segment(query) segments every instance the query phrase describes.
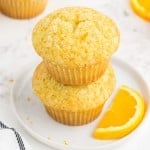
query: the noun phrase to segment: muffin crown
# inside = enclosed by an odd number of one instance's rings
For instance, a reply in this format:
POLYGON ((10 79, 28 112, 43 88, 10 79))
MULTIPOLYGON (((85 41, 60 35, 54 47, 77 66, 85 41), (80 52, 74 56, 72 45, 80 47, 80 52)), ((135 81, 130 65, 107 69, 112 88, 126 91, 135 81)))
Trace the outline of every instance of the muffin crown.
POLYGON ((33 44, 38 54, 48 61, 58 64, 69 66, 84 66, 84 65, 97 63, 102 58, 109 58, 116 50, 118 46, 119 42, 119 33, 118 29, 113 21, 109 18, 103 14, 97 11, 90 8, 78 7, 69 7, 63 8, 55 11, 38 22, 33 31, 33 35, 32 40, 33 40, 33 44))

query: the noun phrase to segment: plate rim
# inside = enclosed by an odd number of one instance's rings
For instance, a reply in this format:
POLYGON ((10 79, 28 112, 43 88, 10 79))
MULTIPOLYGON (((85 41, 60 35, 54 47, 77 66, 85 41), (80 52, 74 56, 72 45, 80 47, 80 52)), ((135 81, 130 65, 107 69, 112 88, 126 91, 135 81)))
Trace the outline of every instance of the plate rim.
MULTIPOLYGON (((13 90, 14 91, 16 84, 17 86, 17 81, 19 80, 21 75, 24 71, 21 70, 21 68, 19 72, 18 72, 12 87, 11 90, 10 98, 10 102, 13 113, 14 113, 16 118, 19 123, 27 132, 28 133, 37 140, 46 145, 56 149, 67 150, 65 149, 80 150, 92 150, 90 149, 95 150, 106 149, 112 148, 120 143, 127 141, 130 137, 132 137, 135 132, 133 132, 126 136, 120 139, 115 140, 111 140, 111 141, 115 141, 113 144, 113 142, 108 144, 108 145, 99 146, 91 147, 85 147, 72 146, 66 145, 53 141, 48 141, 40 135, 31 130, 31 128, 26 125, 23 120, 17 112, 17 111, 14 101, 13 103, 14 99, 15 101, 14 94, 13 90)), ((119 62, 121 62, 123 66, 124 66, 131 70, 138 76, 143 83, 143 84, 147 90, 146 92, 148 97, 149 97, 147 100, 150 103, 150 93, 150 89, 148 84, 143 77, 143 75, 130 64, 127 61, 123 60, 116 56, 113 56, 112 59, 112 61, 119 62)), ((28 68, 28 64, 30 64, 30 68, 32 68, 35 66, 33 65, 37 65, 41 62, 38 60, 34 60, 34 62, 32 62, 32 65, 29 63, 25 65, 24 70, 27 70, 28 68)), ((136 131, 141 130, 142 126, 146 121, 145 117, 141 123, 142 125, 140 125, 135 129, 136 131)), ((148 108, 149 106, 150 108, 150 104, 147 107, 147 112, 146 110, 147 116, 146 118, 150 118, 150 114, 148 110, 148 108)))

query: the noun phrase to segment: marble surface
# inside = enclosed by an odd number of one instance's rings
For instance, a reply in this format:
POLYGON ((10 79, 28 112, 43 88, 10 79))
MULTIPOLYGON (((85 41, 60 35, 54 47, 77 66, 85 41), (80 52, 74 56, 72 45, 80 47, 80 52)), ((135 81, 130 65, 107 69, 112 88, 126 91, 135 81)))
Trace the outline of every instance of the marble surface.
MULTIPOLYGON (((92 7, 101 11, 108 15, 116 21, 120 30, 121 36, 121 41, 119 49, 115 55, 126 61, 138 70, 143 76, 146 81, 150 86, 150 23, 147 22, 141 19, 133 13, 129 5, 129 1, 127 0, 79 0, 50 0, 48 5, 45 11, 39 16, 33 19, 27 20, 17 20, 9 18, 5 16, 0 13, 0 120, 13 127, 17 129, 28 141, 30 143, 33 150, 50 150, 50 149, 37 141, 30 136, 21 126, 12 112, 10 105, 10 93, 13 83, 15 80, 18 70, 23 69, 23 66, 32 62, 34 60, 39 58, 34 51, 31 41, 31 36, 32 30, 37 21, 42 17, 48 13, 58 8, 66 6, 79 5, 92 7)), ((150 137, 150 129, 141 140, 137 147, 136 141, 132 141, 124 146, 119 148, 118 150, 126 150, 124 149, 132 150, 134 149, 139 150, 148 149, 150 148, 150 144, 147 138, 144 139, 144 137, 150 137)))

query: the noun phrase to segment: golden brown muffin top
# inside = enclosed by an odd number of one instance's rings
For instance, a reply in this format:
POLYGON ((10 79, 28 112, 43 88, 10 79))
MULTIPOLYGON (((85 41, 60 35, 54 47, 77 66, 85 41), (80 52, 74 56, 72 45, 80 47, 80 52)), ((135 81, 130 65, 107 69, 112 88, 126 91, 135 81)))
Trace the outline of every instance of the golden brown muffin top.
POLYGON ((97 63, 102 58, 108 58, 117 50, 119 42, 119 32, 117 27, 115 23, 108 17, 102 13, 90 8, 80 7, 66 7, 53 12, 38 22, 33 31, 32 42, 33 40, 33 45, 39 55, 51 62, 58 64, 69 66, 82 66, 97 63))
POLYGON ((82 86, 76 86, 64 85, 54 80, 49 74, 46 68, 44 63, 41 63, 36 69, 33 76, 32 83, 33 89, 35 93, 43 102, 46 106, 49 106, 58 109, 71 111, 75 111, 86 110, 98 107, 100 105, 101 105, 108 99, 112 92, 115 86, 115 77, 114 72, 111 66, 108 67, 103 76, 96 81, 88 85, 82 86))

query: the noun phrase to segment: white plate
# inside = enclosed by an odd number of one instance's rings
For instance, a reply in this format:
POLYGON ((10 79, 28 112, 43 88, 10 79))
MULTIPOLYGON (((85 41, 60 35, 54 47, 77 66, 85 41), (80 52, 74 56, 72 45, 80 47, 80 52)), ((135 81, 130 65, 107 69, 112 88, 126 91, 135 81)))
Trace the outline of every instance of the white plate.
MULTIPOLYGON (((143 121, 137 129, 129 135, 119 140, 96 140, 92 137, 92 133, 96 126, 99 120, 99 118, 93 122, 86 125, 74 127, 63 125, 53 120, 46 112, 42 104, 38 98, 33 94, 31 85, 33 72, 38 63, 27 66, 22 72, 15 82, 12 92, 12 106, 15 113, 19 121, 26 130, 34 137, 40 141, 48 145, 57 149, 66 150, 66 149, 73 150, 90 150, 111 149, 115 146, 119 147, 120 143, 129 141, 130 139, 140 135, 144 128, 148 118, 150 117, 149 112, 147 111, 143 121)), ((126 84, 138 90, 144 97, 147 103, 149 104, 149 92, 148 87, 146 83, 137 71, 126 63, 121 60, 117 58, 113 58, 111 62, 115 70, 116 74, 117 82, 117 86, 124 84, 126 84)))

